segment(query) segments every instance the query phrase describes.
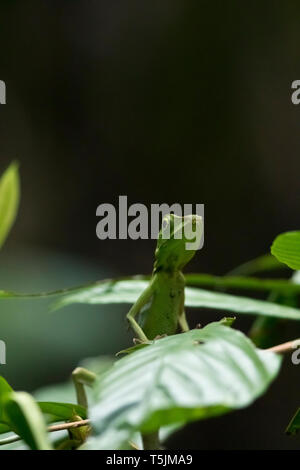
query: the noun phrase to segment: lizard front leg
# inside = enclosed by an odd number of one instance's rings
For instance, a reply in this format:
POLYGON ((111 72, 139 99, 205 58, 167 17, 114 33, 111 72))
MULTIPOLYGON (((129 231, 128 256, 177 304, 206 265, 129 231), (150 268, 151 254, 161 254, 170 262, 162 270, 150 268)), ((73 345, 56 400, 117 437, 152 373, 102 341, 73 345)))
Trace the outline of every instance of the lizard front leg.
POLYGON ((181 302, 181 314, 179 315, 178 322, 182 332, 186 332, 190 330, 186 317, 185 310, 184 311, 185 297, 184 293, 183 291, 181 302))
POLYGON ((178 320, 179 325, 182 331, 182 332, 186 332, 190 330, 186 317, 185 311, 183 311, 178 320))
POLYGON ((147 304, 151 297, 153 293, 153 291, 152 282, 147 289, 143 292, 135 303, 127 314, 127 318, 132 328, 142 342, 149 342, 148 338, 147 337, 144 332, 135 319, 136 315, 139 313, 143 306, 147 304))

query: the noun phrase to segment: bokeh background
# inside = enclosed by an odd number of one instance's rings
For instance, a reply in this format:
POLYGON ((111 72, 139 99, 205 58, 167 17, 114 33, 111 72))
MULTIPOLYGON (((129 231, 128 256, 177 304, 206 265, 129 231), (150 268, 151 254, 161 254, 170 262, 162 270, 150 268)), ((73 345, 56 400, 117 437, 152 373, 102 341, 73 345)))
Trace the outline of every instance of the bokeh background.
MULTIPOLYGON (((70 286, 105 277, 151 272, 155 241, 99 241, 96 237, 96 207, 103 202, 117 203, 119 195, 127 195, 130 203, 205 203, 205 247, 193 260, 190 270, 222 274, 241 263, 266 252, 275 236, 282 231, 299 228, 300 108, 291 103, 291 82, 300 78, 299 49, 300 34, 299 25, 300 4, 292 1, 199 1, 167 0, 161 1, 43 0, 0 0, 0 78, 7 84, 7 104, 0 107, 0 172, 14 159, 19 160, 22 182, 22 200, 17 223, 1 255, 0 272, 1 288, 25 291, 38 291, 70 286)), ((80 358, 101 354, 112 354, 130 342, 124 319, 126 307, 75 306, 50 314, 47 302, 6 301, 1 303, 0 337, 7 342, 7 366, 1 366, 1 372, 15 387, 30 389, 65 379, 80 358)), ((267 394, 249 409, 220 418, 191 425, 171 439, 169 448, 299 448, 300 440, 286 437, 283 432, 288 420, 300 402, 299 367, 291 366, 287 359, 281 376, 267 394)), ((193 312, 192 321, 205 323, 223 315, 218 312, 193 312)), ((299 327, 293 324, 285 337, 300 335, 299 327)), ((247 331, 250 319, 239 319, 237 326, 247 331)))

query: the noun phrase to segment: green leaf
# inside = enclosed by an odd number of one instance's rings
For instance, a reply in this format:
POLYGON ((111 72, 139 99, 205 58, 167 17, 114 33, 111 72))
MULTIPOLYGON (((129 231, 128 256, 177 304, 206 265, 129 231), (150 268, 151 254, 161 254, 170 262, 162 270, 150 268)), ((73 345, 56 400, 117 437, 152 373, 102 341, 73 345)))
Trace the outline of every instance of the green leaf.
POLYGON ((12 388, 5 379, 1 376, 0 377, 0 396, 4 394, 12 392, 13 390, 12 388))
POLYGON ((159 427, 217 416, 231 410, 246 407, 264 392, 276 376, 280 368, 281 358, 273 353, 256 349, 249 339, 243 333, 218 323, 212 323, 202 329, 164 338, 156 341, 152 344, 117 361, 111 370, 107 372, 95 387, 97 404, 91 407, 90 413, 96 438, 91 442, 98 449, 111 449, 126 448, 127 442, 137 430, 146 433, 156 431, 159 427))
MULTIPOLYGON (((130 302, 135 298, 133 290, 138 290, 138 285, 145 286, 145 282, 149 281, 150 276, 138 275, 116 279, 108 279, 80 286, 70 288, 47 292, 28 294, 9 291, 0 291, 0 299, 18 298, 23 299, 45 298, 59 296, 63 298, 56 303, 56 308, 73 303, 89 303, 89 297, 102 296, 102 303, 118 303, 123 301, 116 298, 116 293, 121 292, 125 303, 130 302)), ((235 276, 216 276, 208 274, 196 273, 185 274, 186 286, 203 286, 220 289, 233 289, 268 292, 276 292, 284 294, 300 294, 300 286, 295 285, 286 279, 262 279, 253 277, 235 276)))
MULTIPOLYGON (((142 276, 135 276, 131 278, 100 281, 75 288, 38 294, 19 294, 11 292, 0 291, 0 298, 34 298, 54 296, 61 296, 54 306, 55 309, 78 303, 91 304, 134 303, 147 286, 149 281, 142 276)), ((202 307, 240 313, 296 320, 300 320, 300 310, 291 307, 281 306, 271 302, 209 291, 187 286, 185 306, 190 307, 202 307)), ((288 295, 300 293, 300 285, 283 279, 265 279, 234 277, 220 277, 203 274, 186 274, 187 284, 204 285, 220 288, 233 288, 276 292, 288 295)))
POLYGON ((51 450, 52 448, 47 435, 46 425, 40 410, 34 399, 27 392, 13 392, 7 396, 5 403, 5 414, 7 417, 11 429, 23 439, 29 446, 32 450, 51 450))
POLYGON ((0 248, 3 245, 15 220, 19 204, 19 200, 20 188, 19 180, 18 167, 16 163, 12 163, 2 176, 0 180, 0 248))
MULTIPOLYGON (((4 409, 5 403, 7 396, 11 394, 13 391, 13 390, 9 384, 7 382, 1 375, 0 377, 0 421, 1 423, 5 423, 5 413, 4 409)), ((5 432, 7 431, 2 431, 5 432)))
POLYGON ((54 307, 55 308, 59 308, 76 303, 91 304, 95 304, 134 303, 138 297, 148 285, 148 281, 140 280, 129 280, 109 280, 92 284, 88 286, 84 286, 71 293, 64 296, 58 300, 54 307))
POLYGON ((300 310, 298 309, 281 305, 271 302, 226 294, 218 293, 197 289, 187 289, 187 300, 186 305, 192 307, 203 307, 229 311, 244 314, 255 314, 261 316, 267 316, 292 320, 300 320, 300 310))
POLYGON ((140 343, 142 344, 137 344, 133 346, 122 350, 116 353, 116 356, 124 355, 129 354, 131 354, 136 351, 144 348, 148 346, 150 344, 146 343, 140 343))
POLYGON ((67 403, 51 402, 36 402, 42 412, 46 414, 52 415, 60 420, 69 420, 75 415, 77 415, 84 419, 88 418, 87 417, 87 413, 85 408, 79 405, 67 403))
MULTIPOLYGON (((209 291, 192 287, 185 290, 185 305, 188 307, 202 307, 244 314, 252 314, 269 316, 294 320, 300 320, 300 310, 294 308, 278 305, 275 303, 243 297, 209 291)), ((122 303, 134 303, 147 286, 149 282, 140 280, 126 280, 122 281, 108 281, 84 288, 62 298, 56 303, 56 308, 58 308, 76 303, 97 304, 122 303)), ((295 285, 297 289, 300 287, 295 285)))
MULTIPOLYGON (((75 414, 85 419, 87 418, 87 414, 86 409, 79 405, 71 403, 54 402, 46 401, 41 401, 36 403, 41 411, 43 413, 51 415, 57 419, 55 420, 68 420, 72 418, 75 414)), ((5 405, 7 401, 8 397, 13 396, 14 393, 13 390, 3 377, 0 377, 0 434, 6 432, 7 432, 7 423, 4 421, 8 418, 5 415, 5 405)), ((71 383, 72 390, 74 387, 71 383)), ((75 393, 74 398, 75 400, 75 393)))
POLYGON ((270 254, 266 254, 244 263, 230 271, 229 275, 237 275, 242 276, 246 275, 248 276, 254 274, 282 269, 286 267, 270 254))
POLYGON ((73 382, 69 381, 68 382, 58 383, 59 384, 48 385, 39 389, 33 393, 33 395, 37 402, 58 402, 67 403, 71 404, 76 402, 76 394, 73 382))
POLYGON ((293 283, 285 279, 262 279, 253 277, 235 276, 217 276, 206 274, 198 274, 189 274, 185 275, 187 285, 192 286, 203 286, 221 289, 233 289, 268 292, 274 292, 286 295, 295 295, 300 294, 300 286, 293 283))
POLYGON ((271 247, 271 253, 276 257, 278 261, 285 264, 292 269, 296 270, 300 270, 300 231, 292 231, 281 234, 277 236, 273 243, 271 247))
POLYGON ((298 433, 300 429, 300 408, 299 408, 293 417, 288 426, 285 433, 293 435, 298 433))

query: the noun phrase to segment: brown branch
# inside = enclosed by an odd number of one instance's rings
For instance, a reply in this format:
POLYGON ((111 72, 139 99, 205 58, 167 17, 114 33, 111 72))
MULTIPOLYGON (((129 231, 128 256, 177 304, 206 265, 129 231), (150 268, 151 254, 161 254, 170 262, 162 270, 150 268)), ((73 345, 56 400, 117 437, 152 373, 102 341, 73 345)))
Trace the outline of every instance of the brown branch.
POLYGON ((298 340, 289 341, 285 343, 274 346, 265 350, 270 351, 280 354, 283 354, 288 353, 293 351, 297 348, 300 347, 300 339, 296 339, 298 340))
MULTIPOLYGON (((298 340, 289 341, 285 343, 280 344, 264 350, 266 351, 270 351, 275 353, 282 354, 288 353, 293 351, 300 346, 300 339, 296 339, 298 340)), ((48 432, 54 432, 64 430, 72 429, 88 425, 92 422, 88 419, 85 420, 83 420, 72 422, 63 423, 55 425, 49 426, 47 429, 48 432)), ((4 439, 0 440, 0 446, 18 441, 23 439, 17 435, 4 439)), ((131 443, 132 447, 136 448, 134 444, 131 443)))
POLYGON ((50 432, 54 432, 62 430, 66 430, 76 428, 83 426, 89 425, 91 420, 87 419, 86 420, 82 420, 73 422, 59 424, 57 425, 53 425, 49 427, 48 427, 47 431, 50 432))
MULTIPOLYGON (((90 419, 85 419, 87 420, 83 420, 55 425, 49 426, 47 429, 48 432, 54 432, 64 430, 72 429, 91 424, 90 423, 90 419)), ((16 442, 22 439, 20 436, 16 435, 11 437, 10 437, 0 440, 0 446, 16 442)))

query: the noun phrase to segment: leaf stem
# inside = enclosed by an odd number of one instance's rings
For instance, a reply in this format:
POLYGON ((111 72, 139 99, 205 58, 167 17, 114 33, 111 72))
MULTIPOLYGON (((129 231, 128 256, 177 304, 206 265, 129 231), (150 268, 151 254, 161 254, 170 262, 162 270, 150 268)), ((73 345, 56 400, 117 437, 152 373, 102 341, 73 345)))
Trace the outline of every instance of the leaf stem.
MULTIPOLYGON (((294 351, 298 347, 300 347, 300 338, 295 340, 289 341, 272 347, 264 350, 269 351, 280 354, 288 353, 294 351)), ((47 432, 54 432, 63 430, 67 430, 84 426, 90 425, 91 423, 90 419, 58 424, 54 425, 48 427, 47 432)), ((142 436, 144 450, 153 450, 160 449, 159 432, 157 431, 152 433, 144 434, 142 436)), ((12 443, 23 439, 17 435, 10 437, 0 440, 0 446, 12 443)))

